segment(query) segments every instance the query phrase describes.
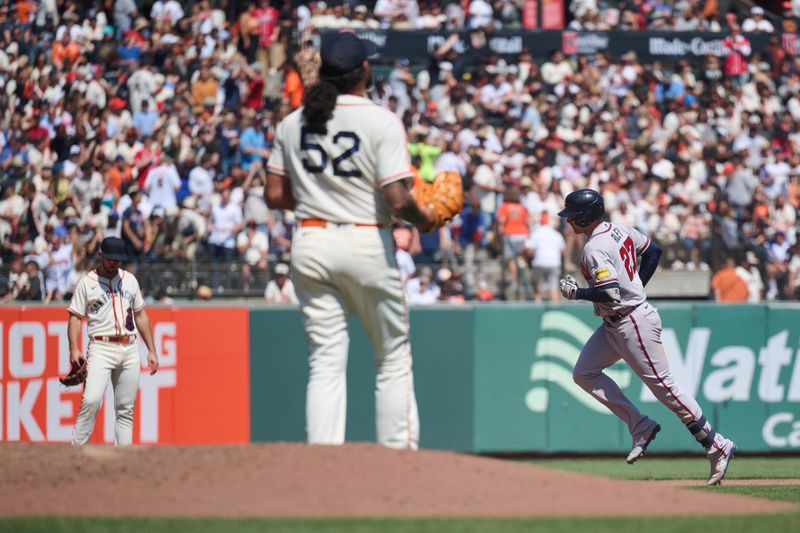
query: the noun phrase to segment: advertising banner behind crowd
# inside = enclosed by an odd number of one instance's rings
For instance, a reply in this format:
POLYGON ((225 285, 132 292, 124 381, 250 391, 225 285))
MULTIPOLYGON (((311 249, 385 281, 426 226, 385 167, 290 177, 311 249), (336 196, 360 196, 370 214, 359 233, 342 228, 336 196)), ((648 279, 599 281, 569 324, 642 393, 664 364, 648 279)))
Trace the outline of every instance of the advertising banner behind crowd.
MULTIPOLYGON (((170 444, 215 443, 243 443, 249 441, 249 339, 248 310, 241 308, 165 308, 147 308, 160 361, 160 370, 151 377, 146 370, 146 351, 143 343, 139 341, 142 364, 142 372, 134 417, 134 442, 170 444)), ((66 309, 51 307, 0 307, 0 441, 51 442, 69 442, 83 387, 65 388, 57 378, 66 374, 70 368, 66 309)), ((113 397, 109 386, 90 441, 96 443, 114 443, 114 420, 113 397)), ((86 347, 86 331, 84 326, 82 346, 86 347)))
MULTIPOLYGON (((489 35, 486 44, 490 51, 508 57, 517 55, 524 49, 528 49, 536 60, 546 59, 554 50, 560 50, 568 55, 579 55, 605 53, 618 57, 630 51, 635 52, 640 62, 659 60, 687 60, 695 63, 708 55, 723 56, 723 40, 727 34, 706 32, 646 32, 616 31, 604 32, 562 31, 545 29, 536 31, 514 30, 498 30, 489 35)), ((376 44, 380 57, 391 59, 404 58, 424 63, 432 52, 446 42, 453 32, 446 32, 415 30, 356 30, 357 35, 376 44)), ((746 34, 751 43, 753 53, 764 52, 769 42, 770 34, 762 33, 746 34)), ((468 31, 460 31, 454 49, 460 54, 471 52, 473 45, 468 31)), ((784 34, 779 41, 791 54, 796 54, 797 40, 793 34, 784 34)))

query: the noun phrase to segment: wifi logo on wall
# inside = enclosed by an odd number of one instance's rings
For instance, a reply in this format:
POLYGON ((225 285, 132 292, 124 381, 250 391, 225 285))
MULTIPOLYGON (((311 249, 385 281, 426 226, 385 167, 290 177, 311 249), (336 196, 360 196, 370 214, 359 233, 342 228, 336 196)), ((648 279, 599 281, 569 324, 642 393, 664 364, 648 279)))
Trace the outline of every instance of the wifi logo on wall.
MULTIPOLYGON (((572 376, 574 365, 584 345, 594 332, 593 328, 571 314, 561 311, 547 311, 542 315, 541 328, 542 335, 537 342, 530 376, 533 386, 526 395, 526 405, 529 410, 536 413, 545 413, 550 405, 550 392, 554 385, 558 386, 583 406, 601 414, 612 415, 609 410, 574 383, 572 376)), ((603 371, 624 390, 631 384, 631 370, 622 362, 618 362, 603 371)))

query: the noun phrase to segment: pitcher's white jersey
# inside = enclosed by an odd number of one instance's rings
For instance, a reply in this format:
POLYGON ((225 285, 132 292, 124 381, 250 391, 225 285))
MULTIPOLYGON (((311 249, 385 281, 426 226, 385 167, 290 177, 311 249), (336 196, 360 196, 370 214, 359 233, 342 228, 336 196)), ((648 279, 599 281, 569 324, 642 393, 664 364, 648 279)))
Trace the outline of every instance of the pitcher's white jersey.
POLYGON ((268 170, 273 173, 290 177, 293 196, 296 202, 295 212, 300 219, 316 218, 336 223, 389 224, 391 217, 380 189, 389 183, 412 176, 404 126, 394 114, 363 97, 339 94, 333 116, 328 122, 326 135, 309 132, 306 128, 301 108, 288 115, 277 128, 275 145, 268 162, 268 170))
POLYGON ((650 245, 649 238, 628 225, 603 222, 597 226, 584 247, 581 262, 582 274, 591 287, 599 287, 613 283, 619 283, 621 302, 594 303, 596 316, 609 317, 645 301, 646 297, 643 285, 638 274, 638 258, 650 245))
POLYGON ((129 335, 135 332, 134 313, 142 309, 145 305, 138 282, 132 273, 120 269, 115 277, 111 279, 100 277, 96 271, 91 271, 81 278, 77 285, 67 312, 87 319, 87 329, 90 337, 97 335, 129 335))

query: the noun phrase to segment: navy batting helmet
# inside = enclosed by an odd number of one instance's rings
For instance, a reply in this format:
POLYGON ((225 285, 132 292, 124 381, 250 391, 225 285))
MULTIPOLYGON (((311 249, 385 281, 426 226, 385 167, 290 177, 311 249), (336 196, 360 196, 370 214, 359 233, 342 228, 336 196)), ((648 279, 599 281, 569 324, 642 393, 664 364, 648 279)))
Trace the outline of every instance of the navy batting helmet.
POLYGON ((604 214, 604 202, 602 197, 597 191, 590 189, 580 189, 569 194, 565 200, 565 208, 557 214, 564 218, 575 218, 575 223, 581 226, 588 226, 593 222, 602 218, 604 214))

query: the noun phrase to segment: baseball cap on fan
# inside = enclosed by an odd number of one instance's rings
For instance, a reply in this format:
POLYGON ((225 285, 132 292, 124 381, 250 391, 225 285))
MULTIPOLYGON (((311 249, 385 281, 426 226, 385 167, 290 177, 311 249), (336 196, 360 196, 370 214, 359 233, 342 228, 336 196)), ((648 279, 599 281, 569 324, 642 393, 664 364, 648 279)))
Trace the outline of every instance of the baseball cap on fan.
POLYGON ((108 237, 103 239, 100 245, 100 251, 103 256, 111 260, 124 261, 128 259, 126 252, 125 242, 121 238, 115 237, 108 237))
POLYGON ((353 32, 340 32, 325 40, 320 53, 322 64, 320 68, 320 75, 324 77, 336 77, 344 75, 356 69, 362 65, 363 61, 376 52, 377 48, 374 43, 359 38, 353 32))

